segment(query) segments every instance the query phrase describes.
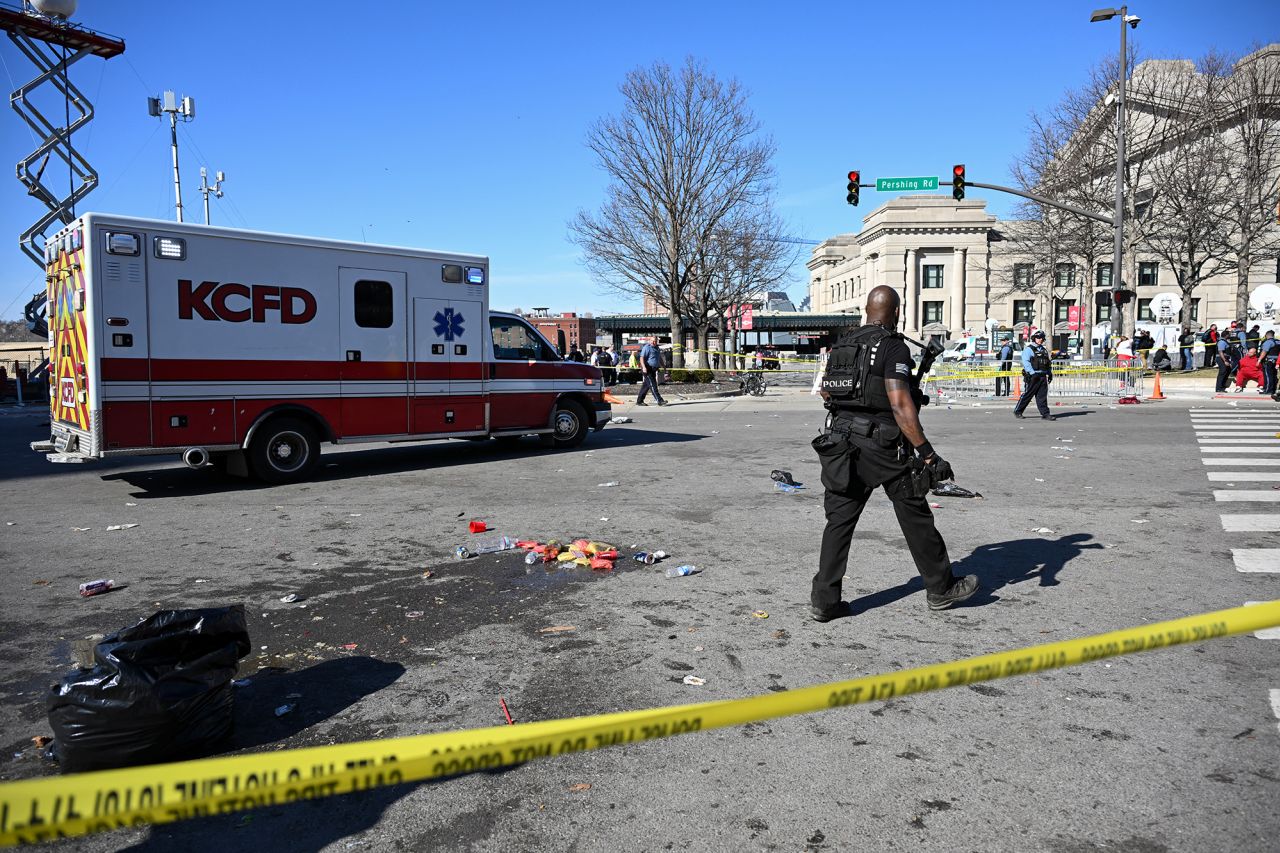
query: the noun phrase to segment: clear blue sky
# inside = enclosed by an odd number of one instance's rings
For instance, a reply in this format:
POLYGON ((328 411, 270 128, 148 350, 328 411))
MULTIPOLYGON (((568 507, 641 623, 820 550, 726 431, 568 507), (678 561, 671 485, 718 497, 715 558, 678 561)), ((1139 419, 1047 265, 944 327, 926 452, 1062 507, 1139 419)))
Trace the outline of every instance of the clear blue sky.
MULTIPOLYGON (((677 64, 691 54, 721 77, 736 77, 748 88, 753 109, 775 142, 779 209, 796 236, 817 239, 857 229, 857 220, 889 197, 865 190, 857 212, 844 203, 845 172, 860 167, 864 177, 937 174, 963 161, 971 178, 1007 182, 1011 160, 1023 148, 1029 111, 1050 107, 1065 89, 1081 84, 1089 66, 1118 47, 1118 24, 1089 24, 1089 13, 1101 0, 1009 4, 949 2, 850 3, 665 2, 626 3, 252 2, 81 1, 75 21, 126 39, 126 54, 108 61, 89 57, 73 67, 73 80, 96 103, 97 117, 76 140, 102 179, 81 208, 168 219, 174 213, 167 126, 147 114, 145 98, 169 88, 197 99, 197 119, 179 130, 187 220, 202 221, 197 168, 226 171, 226 199, 213 202, 213 223, 257 229, 489 254, 496 307, 547 305, 556 310, 638 310, 640 303, 600 290, 585 272, 565 226, 577 209, 601 202, 604 179, 583 142, 590 121, 620 109, 617 85, 628 70, 661 59, 677 64)), ((1135 37, 1148 57, 1195 57, 1212 48, 1239 55, 1256 43, 1280 41, 1280 4, 1274 0, 1143 0, 1132 9, 1143 18, 1135 37)), ((17 247, 17 236, 44 211, 4 167, 0 188, 0 317, 14 318, 43 278, 17 247)), ((0 161, 13 165, 36 144, 16 113, 0 111, 0 161)), ((0 57, 10 90, 34 76, 33 67, 7 38, 0 40, 0 57)), ((806 269, 798 262, 788 291, 796 302, 805 296, 806 269)), ((1007 216, 1008 197, 991 197, 988 209, 1007 216)))

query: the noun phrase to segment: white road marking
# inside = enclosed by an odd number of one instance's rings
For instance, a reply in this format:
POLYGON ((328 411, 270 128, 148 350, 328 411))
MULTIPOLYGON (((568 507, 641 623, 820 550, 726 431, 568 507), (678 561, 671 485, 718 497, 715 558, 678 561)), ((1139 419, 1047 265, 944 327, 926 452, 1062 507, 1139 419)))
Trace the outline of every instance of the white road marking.
POLYGON ((1280 573, 1280 549, 1246 549, 1234 548, 1230 550, 1237 571, 1245 573, 1280 573))
POLYGON ((1280 439, 1274 437, 1262 438, 1246 438, 1238 436, 1233 436, 1226 438, 1198 438, 1199 444, 1223 444, 1227 443, 1244 444, 1263 444, 1280 443, 1280 439))
MULTIPOLYGON (((1278 720, 1280 720, 1280 689, 1271 689, 1269 692, 1271 706, 1274 713, 1278 720)), ((1276 726, 1280 729, 1280 723, 1276 726)))
MULTIPOLYGON (((1254 636, 1259 639, 1280 639, 1280 626, 1276 627, 1266 628, 1255 631, 1254 636)), ((1251 601, 1247 601, 1244 606, 1251 606, 1270 603, 1271 602, 1251 601)))
POLYGON ((1275 532, 1280 531, 1280 514, 1237 514, 1220 516, 1224 532, 1275 532))
POLYGON ((1207 473, 1207 478, 1211 481, 1220 481, 1224 482, 1235 481, 1257 481, 1280 482, 1280 472, 1269 471, 1265 472, 1248 472, 1238 471, 1230 472, 1212 471, 1207 473))
POLYGON ((1258 459, 1242 457, 1236 458, 1202 458, 1202 463, 1206 465, 1276 466, 1280 466, 1280 460, 1276 459, 1258 459))
POLYGON ((1280 446, 1259 446, 1251 445, 1245 446, 1234 444, 1232 446, 1210 447, 1200 447, 1201 453, 1213 453, 1217 452, 1228 453, 1242 452, 1253 453, 1280 453, 1280 446))
POLYGON ((1213 494, 1216 501, 1221 502, 1275 502, 1280 503, 1280 490, 1215 490, 1213 494))

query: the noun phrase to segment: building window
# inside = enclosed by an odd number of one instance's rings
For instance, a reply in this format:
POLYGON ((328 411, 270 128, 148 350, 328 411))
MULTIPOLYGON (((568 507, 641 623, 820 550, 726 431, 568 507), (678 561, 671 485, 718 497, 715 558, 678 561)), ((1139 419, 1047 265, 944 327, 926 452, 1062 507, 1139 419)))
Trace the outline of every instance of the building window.
POLYGON ((1110 302, 1103 305, 1098 305, 1096 309, 1096 323, 1110 322, 1113 306, 1110 302))
POLYGON ((1074 284, 1074 265, 1067 263, 1061 263, 1056 265, 1055 272, 1055 286, 1062 289, 1070 289, 1074 284))
POLYGON ((924 321, 926 324, 931 323, 943 323, 943 301, 923 301, 923 307, 924 321))
POLYGON ((1201 299, 1199 298, 1192 298, 1190 306, 1189 319, 1193 322, 1198 322, 1199 318, 1199 310, 1201 299))
POLYGON ((1138 299, 1138 310, 1137 319, 1141 321, 1151 321, 1155 320, 1151 307, 1152 298, 1138 299))
POLYGON ((1158 262, 1140 262, 1138 266, 1138 284, 1141 286, 1156 286, 1158 283, 1158 262))
POLYGON ((1112 276, 1112 268, 1111 264, 1098 264, 1096 271, 1096 284, 1099 289, 1110 289, 1112 276))
POLYGON ((390 283, 381 281, 360 280, 354 283, 354 315, 357 326, 368 328, 389 328, 393 322, 393 291, 390 283))
POLYGON ((1013 307, 1013 323, 1031 323, 1034 319, 1034 300, 1014 300, 1013 307))
POLYGON ((1055 323, 1065 323, 1069 322, 1069 308, 1075 305, 1075 300, 1071 300, 1055 299, 1055 323))
POLYGON ((943 265, 923 265, 923 271, 924 279, 923 284, 923 288, 930 289, 943 288, 943 265))
POLYGON ((1014 267, 1014 286, 1019 289, 1026 290, 1031 288, 1033 280, 1034 264, 1016 264, 1014 267))

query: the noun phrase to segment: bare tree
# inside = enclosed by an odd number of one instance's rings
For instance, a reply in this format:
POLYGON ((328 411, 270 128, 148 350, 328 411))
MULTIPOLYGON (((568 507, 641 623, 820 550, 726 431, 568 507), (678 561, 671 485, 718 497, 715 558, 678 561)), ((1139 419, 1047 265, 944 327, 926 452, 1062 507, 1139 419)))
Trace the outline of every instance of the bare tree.
POLYGON ((1234 194, 1228 170, 1230 155, 1226 132, 1229 108, 1225 95, 1231 67, 1222 57, 1212 53, 1201 60, 1200 69, 1184 66, 1172 71, 1159 87, 1172 130, 1173 143, 1149 156, 1152 182, 1160 188, 1146 213, 1145 247, 1168 264, 1180 288, 1183 304, 1180 322, 1189 322, 1193 290, 1204 281, 1234 268, 1232 226, 1227 216, 1234 194))
POLYGON ((768 206, 762 203, 752 208, 740 210, 727 219, 704 246, 706 252, 695 267, 686 302, 688 316, 694 328, 699 367, 709 367, 707 350, 709 331, 714 320, 721 331, 725 330, 731 306, 747 301, 754 293, 767 289, 785 278, 797 256, 796 248, 784 240, 784 225, 768 206))
POLYGON ((1276 256, 1280 251, 1280 228, 1276 228, 1276 206, 1280 193, 1280 49, 1273 46, 1252 53, 1234 65, 1224 93, 1229 112, 1225 118, 1228 156, 1225 161, 1228 179, 1232 187, 1226 213, 1232 227, 1231 247, 1236 260, 1237 285, 1235 318, 1246 318, 1249 292, 1249 271, 1257 259, 1276 256))
POLYGON ((620 114, 597 121, 589 130, 587 143, 610 178, 604 203, 596 213, 580 211, 569 225, 572 240, 583 249, 585 265, 608 287, 628 295, 648 296, 668 310, 674 347, 683 347, 684 319, 695 281, 715 252, 712 242, 736 213, 767 203, 771 193, 773 142, 760 135, 760 126, 746 104, 746 94, 736 79, 723 83, 691 57, 679 71, 662 62, 629 72, 620 88, 626 104, 620 114))

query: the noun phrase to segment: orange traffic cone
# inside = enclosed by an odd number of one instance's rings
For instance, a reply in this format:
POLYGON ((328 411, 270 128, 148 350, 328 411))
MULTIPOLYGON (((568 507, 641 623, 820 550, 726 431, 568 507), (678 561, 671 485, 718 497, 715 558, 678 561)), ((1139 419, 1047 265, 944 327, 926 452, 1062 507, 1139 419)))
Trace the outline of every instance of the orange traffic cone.
POLYGON ((606 388, 603 392, 603 397, 604 401, 613 404, 622 404, 625 402, 618 398, 609 390, 606 388))
POLYGON ((1157 401, 1169 399, 1162 393, 1160 372, 1155 372, 1155 378, 1153 394, 1145 399, 1152 401, 1157 401))
POLYGON ((1020 399, 1022 395, 1021 379, 1020 374, 1015 374, 1013 390, 1013 396, 1020 399))

